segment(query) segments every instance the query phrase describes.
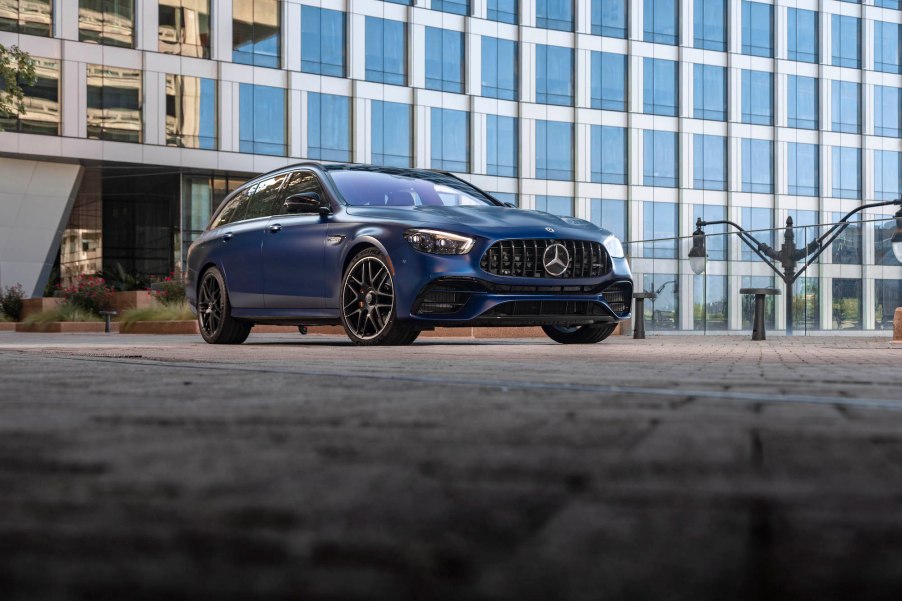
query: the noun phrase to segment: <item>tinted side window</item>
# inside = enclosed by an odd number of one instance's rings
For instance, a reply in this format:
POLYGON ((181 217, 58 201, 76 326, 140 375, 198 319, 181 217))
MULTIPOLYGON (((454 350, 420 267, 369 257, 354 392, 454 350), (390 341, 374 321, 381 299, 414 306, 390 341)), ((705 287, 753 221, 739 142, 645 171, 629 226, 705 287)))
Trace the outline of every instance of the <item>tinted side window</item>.
POLYGON ((239 193, 229 201, 217 218, 213 228, 217 228, 235 221, 241 218, 246 209, 251 193, 255 187, 252 185, 239 193))
POLYGON ((274 177, 266 179, 258 184, 247 206, 247 210, 241 219, 245 220, 263 217, 267 217, 277 212, 275 204, 280 197, 279 192, 286 178, 286 174, 281 174, 274 177))
MULTIPOLYGON (((319 181, 314 173, 309 171, 298 171, 292 173, 289 181, 280 197, 282 201, 293 195, 309 192, 314 192, 318 194, 323 202, 327 200, 323 189, 319 181)), ((279 206, 277 213, 284 214, 283 207, 279 206)))

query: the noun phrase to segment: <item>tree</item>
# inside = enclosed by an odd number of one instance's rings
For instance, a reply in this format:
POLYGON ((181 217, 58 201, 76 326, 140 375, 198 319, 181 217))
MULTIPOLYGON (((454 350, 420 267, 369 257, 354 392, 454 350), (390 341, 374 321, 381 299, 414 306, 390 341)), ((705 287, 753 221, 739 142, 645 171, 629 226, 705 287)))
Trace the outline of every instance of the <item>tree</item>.
POLYGON ((30 54, 22 50, 15 45, 8 48, 0 43, 0 117, 7 117, 24 114, 26 110, 22 85, 32 85, 36 82, 35 63, 30 54))

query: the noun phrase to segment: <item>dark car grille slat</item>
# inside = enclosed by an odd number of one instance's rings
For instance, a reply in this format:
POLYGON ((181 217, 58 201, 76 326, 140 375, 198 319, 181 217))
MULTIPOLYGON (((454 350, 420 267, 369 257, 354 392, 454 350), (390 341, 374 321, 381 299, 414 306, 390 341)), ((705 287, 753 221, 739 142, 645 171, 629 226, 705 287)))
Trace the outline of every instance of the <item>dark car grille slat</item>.
POLYGON ((631 306, 632 286, 626 282, 613 285, 603 291, 603 297, 616 313, 624 313, 629 311, 631 306))
POLYGON ((570 264, 560 278, 588 278, 602 276, 609 271, 606 251, 601 243, 588 241, 541 239, 513 239, 496 242, 485 252, 480 262, 481 268, 492 275, 529 278, 545 278, 552 277, 545 272, 543 262, 544 254, 549 245, 556 243, 564 245, 570 256, 570 264))

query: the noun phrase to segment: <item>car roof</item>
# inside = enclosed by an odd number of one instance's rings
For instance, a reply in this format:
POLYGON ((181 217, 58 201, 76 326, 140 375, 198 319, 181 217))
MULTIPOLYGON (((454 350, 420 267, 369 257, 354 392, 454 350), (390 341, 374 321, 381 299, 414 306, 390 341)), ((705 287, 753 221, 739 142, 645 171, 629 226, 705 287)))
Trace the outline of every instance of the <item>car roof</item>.
POLYGON ((419 168, 411 168, 384 166, 370 164, 337 162, 305 161, 278 168, 252 178, 254 180, 270 175, 301 168, 313 168, 325 171, 342 171, 340 170, 379 172, 398 175, 402 174, 414 177, 421 175, 428 174, 435 176, 437 174, 459 179, 450 172, 439 170, 419 168))

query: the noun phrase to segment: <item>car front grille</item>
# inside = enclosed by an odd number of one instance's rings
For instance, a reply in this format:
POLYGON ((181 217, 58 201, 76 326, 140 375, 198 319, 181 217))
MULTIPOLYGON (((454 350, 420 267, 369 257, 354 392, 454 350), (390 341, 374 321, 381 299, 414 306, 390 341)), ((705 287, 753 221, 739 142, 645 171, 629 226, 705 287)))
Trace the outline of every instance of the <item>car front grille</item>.
POLYGON ((509 301, 497 305, 485 313, 480 317, 565 317, 572 316, 576 317, 611 316, 602 304, 591 301, 509 301))
POLYGON ((421 298, 415 313, 420 315, 447 314, 452 314, 458 312, 466 303, 470 299, 471 293, 465 290, 461 290, 439 285, 429 288, 421 298))
POLYGON ((481 268, 488 273, 501 276, 533 278, 544 278, 553 277, 546 273, 543 263, 543 257, 546 250, 551 244, 558 243, 564 245, 570 255, 570 264, 560 278, 589 278, 604 275, 609 270, 607 254, 601 242, 543 239, 512 239, 497 242, 488 249, 483 256, 480 263, 481 268))
POLYGON ((603 296, 613 310, 617 313, 629 312, 631 305, 632 287, 629 283, 623 282, 614 284, 603 292, 603 296))

